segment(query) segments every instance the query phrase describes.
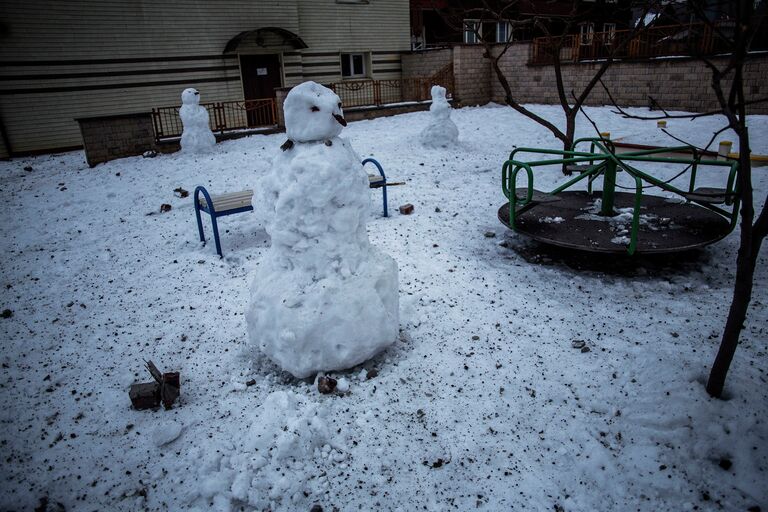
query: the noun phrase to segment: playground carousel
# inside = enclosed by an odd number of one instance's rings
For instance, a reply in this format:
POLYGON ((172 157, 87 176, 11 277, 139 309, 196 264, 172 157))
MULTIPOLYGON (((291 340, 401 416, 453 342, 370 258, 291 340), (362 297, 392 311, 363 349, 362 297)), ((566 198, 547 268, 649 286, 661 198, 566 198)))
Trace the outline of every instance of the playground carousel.
POLYGON ((497 211, 500 221, 515 231, 543 243, 590 252, 625 254, 673 253, 701 247, 719 241, 734 229, 738 215, 738 197, 735 189, 739 162, 732 160, 719 160, 690 146, 645 149, 617 154, 616 148, 607 137, 578 139, 568 151, 531 148, 516 148, 502 167, 502 190, 508 201, 497 211), (565 171, 567 181, 548 192, 535 188, 536 173, 555 172, 559 169, 565 171), (710 182, 713 174, 722 182, 720 187, 697 187, 697 176, 707 173, 710 182), (519 178, 525 178, 525 186, 517 186, 519 178), (601 185, 601 190, 593 190, 593 186, 601 185), (685 183, 682 189, 679 184, 682 179, 685 183))

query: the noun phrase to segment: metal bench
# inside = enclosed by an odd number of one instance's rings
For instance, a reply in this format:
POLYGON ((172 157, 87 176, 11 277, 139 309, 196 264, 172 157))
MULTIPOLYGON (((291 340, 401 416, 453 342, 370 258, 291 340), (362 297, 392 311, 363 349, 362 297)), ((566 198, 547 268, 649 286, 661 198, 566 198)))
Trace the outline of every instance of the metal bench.
POLYGON ((252 202, 253 190, 247 190, 211 196, 203 186, 197 186, 194 192, 194 204, 197 223, 200 239, 205 245, 206 242, 203 229, 201 216, 200 212, 203 211, 211 216, 214 237, 217 253, 221 257, 223 257, 222 253, 218 228, 217 218, 220 217, 253 210, 252 202))

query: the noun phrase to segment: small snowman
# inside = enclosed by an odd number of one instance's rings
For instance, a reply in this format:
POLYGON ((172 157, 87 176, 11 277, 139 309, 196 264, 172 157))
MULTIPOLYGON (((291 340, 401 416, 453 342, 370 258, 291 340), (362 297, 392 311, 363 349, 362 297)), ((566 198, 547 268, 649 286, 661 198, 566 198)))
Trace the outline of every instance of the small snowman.
POLYGON ((273 243, 255 271, 246 318, 250 343, 285 370, 301 379, 321 372, 350 368, 372 357, 398 339, 399 324, 398 267, 392 258, 370 245, 366 228, 370 200, 367 175, 358 156, 347 141, 339 136, 345 124, 340 99, 333 91, 314 82, 305 82, 290 90, 284 105, 287 141, 273 161, 271 171, 261 184, 262 199, 270 208, 266 227, 273 243))
POLYGON ((454 122, 450 119, 451 113, 451 107, 446 98, 446 88, 436 85, 431 88, 432 103, 430 107, 430 122, 423 130, 420 135, 421 142, 425 146, 434 148, 451 146, 457 144, 458 140, 458 129, 454 122))
POLYGON ((199 93, 195 88, 188 88, 183 91, 181 96, 182 104, 179 113, 183 126, 183 131, 180 142, 182 152, 187 153, 203 153, 211 150, 214 146, 216 142, 215 137, 212 132, 209 125, 209 116, 206 108, 199 105, 200 98, 199 93))

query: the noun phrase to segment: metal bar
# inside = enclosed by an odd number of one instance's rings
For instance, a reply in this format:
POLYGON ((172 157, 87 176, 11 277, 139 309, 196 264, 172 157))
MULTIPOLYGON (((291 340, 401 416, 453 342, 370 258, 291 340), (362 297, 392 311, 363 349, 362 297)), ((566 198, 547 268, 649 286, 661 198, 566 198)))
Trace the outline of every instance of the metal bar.
POLYGON ((630 244, 628 248, 628 254, 633 255, 636 249, 639 231, 639 219, 641 206, 642 192, 642 182, 639 177, 635 176, 636 188, 635 197, 635 201, 631 231, 630 240, 630 244))
POLYGON ((614 205, 616 181, 617 167, 615 162, 611 160, 605 161, 605 170, 603 176, 603 189, 600 215, 607 216, 613 216, 616 214, 614 210, 614 205))

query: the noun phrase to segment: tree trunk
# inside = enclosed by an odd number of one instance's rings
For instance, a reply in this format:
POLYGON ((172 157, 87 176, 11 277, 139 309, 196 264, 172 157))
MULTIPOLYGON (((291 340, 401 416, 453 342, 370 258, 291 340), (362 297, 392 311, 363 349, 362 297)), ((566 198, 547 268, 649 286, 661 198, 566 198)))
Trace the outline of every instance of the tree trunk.
POLYGON ((750 302, 753 285, 754 267, 751 263, 753 259, 749 249, 741 246, 737 260, 737 271, 733 297, 720 346, 711 370, 706 389, 711 396, 718 398, 722 396, 726 377, 737 347, 741 331, 746 320, 747 313, 750 302))
MULTIPOLYGON (((563 151, 570 151, 575 139, 576 115, 579 111, 575 109, 570 112, 566 112, 566 126, 565 137, 561 139, 563 143, 563 151)), ((567 170, 568 164, 564 163, 562 167, 562 173, 567 176, 572 174, 572 172, 567 170)))
MULTIPOLYGON (((759 252, 761 239, 755 240, 752 222, 754 218, 754 207, 752 197, 750 150, 748 131, 745 126, 741 126, 739 137, 740 148, 739 169, 739 194, 742 199, 740 245, 737 257, 736 277, 733 296, 720 346, 711 370, 706 389, 711 396, 721 398, 727 374, 739 342, 740 333, 743 328, 751 299, 757 252, 759 252)), ((743 115, 739 120, 743 122, 743 115)))

